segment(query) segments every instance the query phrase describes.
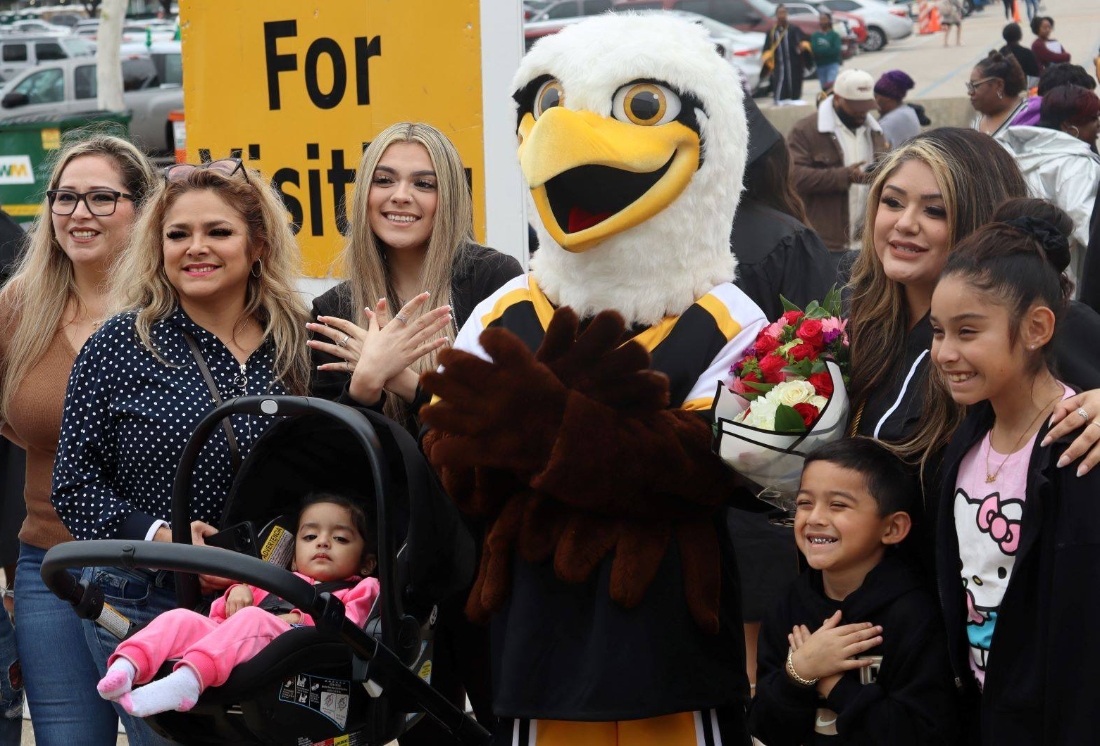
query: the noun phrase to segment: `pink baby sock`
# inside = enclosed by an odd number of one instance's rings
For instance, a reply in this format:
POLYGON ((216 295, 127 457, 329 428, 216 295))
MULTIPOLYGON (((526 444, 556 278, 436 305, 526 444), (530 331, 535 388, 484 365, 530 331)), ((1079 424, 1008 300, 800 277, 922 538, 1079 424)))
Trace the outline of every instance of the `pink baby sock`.
POLYGON ((199 679, 193 670, 186 666, 182 666, 166 677, 138 688, 117 700, 126 712, 137 717, 143 717, 171 710, 187 711, 194 707, 201 692, 199 679))
POLYGON ((133 680, 136 675, 136 669, 130 661, 124 658, 118 658, 109 668, 106 674, 97 685, 97 689, 101 697, 110 701, 115 701, 131 690, 133 680))

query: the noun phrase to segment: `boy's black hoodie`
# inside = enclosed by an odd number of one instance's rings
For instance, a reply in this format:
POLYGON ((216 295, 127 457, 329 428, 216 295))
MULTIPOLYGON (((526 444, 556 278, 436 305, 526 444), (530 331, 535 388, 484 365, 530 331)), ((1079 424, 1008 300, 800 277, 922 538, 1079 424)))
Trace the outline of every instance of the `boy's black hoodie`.
POLYGON ((892 746, 954 743, 958 729, 958 709, 938 604, 916 568, 900 552, 892 551, 867 575, 862 586, 840 603, 825 596, 820 571, 807 571, 794 582, 786 598, 764 620, 759 641, 757 693, 750 710, 751 733, 769 746, 836 744, 888 744, 892 746), (831 691, 827 701, 819 698, 815 689, 798 686, 786 676, 787 636, 794 625, 803 624, 815 632, 838 608, 842 613, 840 625, 868 622, 883 626, 883 643, 859 657, 882 656, 875 683, 862 684, 860 670, 846 673, 831 691), (833 719, 826 709, 836 714, 835 736, 815 732, 815 724, 833 719))

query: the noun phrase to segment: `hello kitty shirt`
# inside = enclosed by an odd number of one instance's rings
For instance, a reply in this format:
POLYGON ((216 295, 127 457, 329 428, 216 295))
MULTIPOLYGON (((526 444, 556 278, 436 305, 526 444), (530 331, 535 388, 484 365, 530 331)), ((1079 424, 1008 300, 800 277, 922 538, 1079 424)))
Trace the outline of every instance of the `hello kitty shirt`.
MULTIPOLYGON (((1035 435, 1016 452, 1006 456, 991 449, 989 432, 969 451, 960 463, 954 495, 953 509, 960 556, 960 574, 967 601, 967 631, 970 647, 970 665, 980 687, 984 685, 986 668, 1000 605, 1011 578, 1018 548, 1030 458, 1036 441, 1035 435)), ((1065 398, 1075 393, 1066 387, 1065 398)))

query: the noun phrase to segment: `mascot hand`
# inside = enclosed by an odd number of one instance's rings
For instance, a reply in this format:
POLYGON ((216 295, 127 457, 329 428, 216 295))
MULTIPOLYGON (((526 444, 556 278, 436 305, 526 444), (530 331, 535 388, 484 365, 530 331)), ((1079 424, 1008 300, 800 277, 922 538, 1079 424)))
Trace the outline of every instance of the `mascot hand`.
POLYGON ((422 388, 442 400, 422 409, 420 414, 423 423, 450 435, 433 444, 431 459, 436 466, 473 467, 492 467, 529 473, 540 471, 546 464, 564 416, 568 391, 547 366, 538 362, 520 339, 510 332, 500 329, 489 329, 481 335, 480 342, 494 362, 488 362, 472 354, 457 350, 443 350, 438 359, 444 370, 425 373, 422 378, 422 388))
POLYGON ((669 397, 667 376, 649 369, 651 361, 649 354, 641 345, 633 341, 622 342, 626 332, 623 318, 615 311, 604 311, 595 316, 584 331, 578 336, 578 318, 571 308, 563 307, 554 312, 542 344, 536 354, 536 359, 546 364, 565 386, 626 414, 634 415, 661 410, 668 406, 669 397))

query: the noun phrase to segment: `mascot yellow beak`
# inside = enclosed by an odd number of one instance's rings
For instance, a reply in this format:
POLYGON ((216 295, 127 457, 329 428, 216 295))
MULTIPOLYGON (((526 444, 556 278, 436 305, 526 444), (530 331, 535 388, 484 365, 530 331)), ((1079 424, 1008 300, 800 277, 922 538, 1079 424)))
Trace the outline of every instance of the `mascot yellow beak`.
POLYGON ((690 182, 700 163, 700 134, 676 120, 655 126, 632 124, 586 111, 575 111, 558 106, 545 110, 537 120, 528 112, 518 125, 520 164, 543 224, 555 242, 568 251, 582 254, 604 240, 644 222, 676 200, 690 182))

